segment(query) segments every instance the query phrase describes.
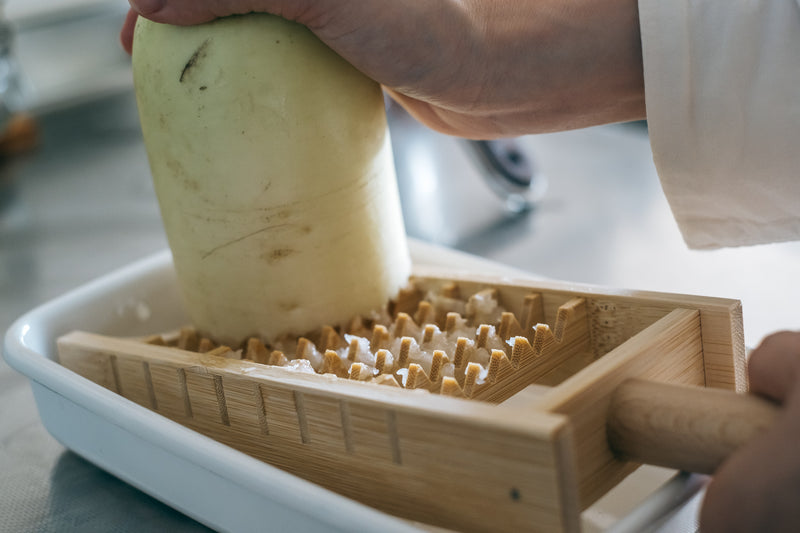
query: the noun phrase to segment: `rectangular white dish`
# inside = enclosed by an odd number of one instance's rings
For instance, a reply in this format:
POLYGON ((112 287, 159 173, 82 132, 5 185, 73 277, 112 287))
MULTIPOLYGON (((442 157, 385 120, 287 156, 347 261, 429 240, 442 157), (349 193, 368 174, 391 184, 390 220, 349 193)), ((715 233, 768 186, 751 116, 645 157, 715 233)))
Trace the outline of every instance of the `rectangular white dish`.
MULTIPOLYGON (((30 378, 40 416, 46 429, 62 444, 98 466, 174 508, 219 531, 262 531, 266 525, 275 530, 317 531, 418 531, 426 526, 395 518, 279 470, 186 428, 82 378, 57 363, 55 340, 75 328, 108 335, 133 336, 174 329, 186 323, 169 252, 163 252, 99 279, 50 302, 24 315, 6 332, 4 357, 13 368, 30 378)), ((616 522, 615 531, 641 531, 644 525, 659 522, 698 490, 697 478, 678 475, 626 519, 602 509, 588 510, 607 524, 616 522)), ((431 264, 457 264, 464 269, 514 273, 509 269, 470 256, 450 253, 443 259, 439 250, 412 242, 413 259, 431 264)), ((650 478, 645 494, 655 489, 650 478)), ((642 495, 640 486, 632 491, 642 495)))
POLYGON ((177 326, 186 322, 176 285, 170 254, 165 252, 144 260, 75 290, 24 315, 7 332, 5 340, 5 358, 10 365, 30 378, 40 417, 47 430, 66 447, 125 481, 214 529, 226 531, 262 531, 267 523, 273 530, 350 531, 356 523, 362 531, 416 531, 412 525, 321 488, 234 450, 164 418, 74 374, 56 362, 55 338, 74 329, 86 329, 114 335, 137 335, 177 326))

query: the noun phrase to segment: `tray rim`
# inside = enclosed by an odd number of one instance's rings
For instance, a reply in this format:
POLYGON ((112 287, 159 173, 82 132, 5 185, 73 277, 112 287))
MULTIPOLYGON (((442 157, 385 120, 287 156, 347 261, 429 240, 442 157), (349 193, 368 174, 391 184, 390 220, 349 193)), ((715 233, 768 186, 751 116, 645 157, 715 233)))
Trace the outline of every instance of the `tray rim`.
MULTIPOLYGON (((184 459, 194 467, 235 482, 241 490, 282 505, 288 514, 315 520, 323 531, 333 529, 347 531, 357 522, 364 531, 419 531, 412 523, 381 512, 257 460, 165 418, 73 373, 56 362, 55 343, 60 334, 58 318, 66 311, 98 301, 110 293, 165 274, 172 266, 171 253, 164 251, 136 262, 86 284, 33 309, 16 320, 5 334, 3 356, 10 366, 30 379, 36 393, 39 386, 55 394, 59 400, 86 410, 98 421, 116 426, 136 435, 170 455, 184 459), (304 505, 312 500, 315 505, 304 505)), ((159 479, 149 479, 135 472, 118 470, 114 474, 161 501, 159 479)), ((211 527, 225 529, 229 527, 204 514, 202 500, 191 508, 164 502, 211 527)), ((72 449, 80 455, 108 471, 110 467, 90 449, 72 449)), ((41 419, 49 433, 61 442, 73 440, 49 423, 49 416, 41 419)), ((253 509, 252 524, 262 524, 275 516, 262 516, 258 509, 253 509)), ((47 395, 35 394, 40 416, 53 405, 42 405, 47 395)))
MULTIPOLYGON (((149 431, 154 423, 169 433, 175 430, 186 435, 173 437, 180 442, 191 442, 193 456, 231 459, 240 463, 246 478, 258 471, 276 475, 305 494, 321 495, 330 500, 335 511, 326 515, 317 505, 318 515, 325 514, 326 531, 333 527, 348 530, 357 522, 363 530, 390 531, 419 531, 421 526, 383 513, 274 468, 186 428, 86 380, 82 385, 63 378, 71 373, 54 361, 56 350, 56 339, 75 327, 58 329, 55 318, 62 314, 63 310, 79 303, 88 303, 111 291, 128 288, 131 279, 140 279, 160 275, 173 275, 170 250, 164 250, 98 278, 33 309, 16 320, 5 334, 3 356, 11 366, 31 380, 35 390, 42 387, 70 403, 87 407, 99 417, 97 405, 107 404, 115 422, 121 413, 130 414, 135 423, 149 431), (121 411, 114 411, 110 407, 118 404, 121 411)), ((679 294, 608 289, 598 286, 547 280, 514 268, 498 265, 497 274, 502 282, 512 283, 519 281, 560 289, 587 292, 600 291, 605 294, 612 292, 622 295, 669 295, 670 300, 679 294)), ((474 280, 476 272, 494 264, 487 260, 477 258, 458 269, 448 268, 449 275, 467 275, 474 280)), ((212 527, 222 527, 210 517, 176 505, 162 499, 166 503, 212 527)), ((647 497, 650 503, 662 501, 662 507, 671 507, 677 503, 671 498, 662 498, 666 485, 647 497)), ((115 472, 122 478, 160 500, 158 491, 115 472)), ((441 260, 415 272, 443 271, 441 260)), ((249 483, 261 488, 260 479, 241 479, 243 488, 250 488, 249 483)), ((415 250, 412 245, 412 256, 424 257, 427 244, 415 250)), ((290 500, 288 510, 307 516, 307 508, 297 509, 290 500)), ((633 512, 644 521, 643 515, 656 515, 634 506, 633 512)), ((738 300, 708 297, 718 303, 740 304, 738 300)), ((677 474, 667 485, 684 485, 677 474)), ((36 400, 41 414, 40 395, 36 394, 36 400)), ((627 526, 613 529, 627 532, 627 526)), ((455 252, 451 260, 459 258, 460 253, 455 252)), ((186 449, 181 449, 181 456, 186 457, 186 449)), ((280 491, 287 492, 283 485, 280 491)), ((229 465, 222 465, 222 471, 229 465)))

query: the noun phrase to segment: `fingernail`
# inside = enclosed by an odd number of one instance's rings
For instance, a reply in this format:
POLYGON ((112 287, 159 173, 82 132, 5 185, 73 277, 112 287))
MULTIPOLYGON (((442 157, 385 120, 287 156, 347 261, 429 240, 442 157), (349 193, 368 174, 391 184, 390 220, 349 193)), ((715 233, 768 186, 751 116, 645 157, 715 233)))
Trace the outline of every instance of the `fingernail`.
POLYGON ((157 12, 165 6, 167 0, 129 0, 130 7, 139 13, 146 16, 157 12))

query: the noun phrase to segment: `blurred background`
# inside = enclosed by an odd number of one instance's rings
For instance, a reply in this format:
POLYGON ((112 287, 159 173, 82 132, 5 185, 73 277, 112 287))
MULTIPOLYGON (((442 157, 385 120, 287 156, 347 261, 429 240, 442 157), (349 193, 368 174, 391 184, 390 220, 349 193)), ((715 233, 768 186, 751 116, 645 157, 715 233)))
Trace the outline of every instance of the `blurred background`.
MULTIPOLYGON (((487 143, 470 142, 437 134, 418 125, 396 106, 387 104, 407 232, 413 238, 477 255, 544 277, 623 288, 678 292, 742 299, 746 341, 751 347, 772 330, 800 327, 800 308, 792 300, 800 295, 800 242, 706 252, 690 251, 684 245, 659 184, 644 123, 622 124, 487 143)), ((0 45, 0 329, 4 332, 16 317, 53 297, 126 264, 166 248, 139 127, 131 81, 130 60, 118 44, 118 32, 127 9, 125 0, 8 0, 4 3, 0 45)), ((39 422, 26 381, 0 361, 0 531, 110 530, 98 515, 82 506, 87 501, 102 502, 108 513, 127 517, 113 526, 114 531, 139 531, 147 523, 187 531, 204 529, 70 454, 49 438, 39 422)), ((594 518, 601 524, 615 519, 600 513, 594 518)))

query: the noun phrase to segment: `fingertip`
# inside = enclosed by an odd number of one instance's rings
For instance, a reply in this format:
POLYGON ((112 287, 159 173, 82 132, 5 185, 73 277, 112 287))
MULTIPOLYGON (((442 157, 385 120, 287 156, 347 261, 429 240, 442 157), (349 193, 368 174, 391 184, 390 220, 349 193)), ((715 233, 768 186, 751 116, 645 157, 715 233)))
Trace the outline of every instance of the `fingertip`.
POLYGON ((130 55, 132 52, 134 30, 138 17, 138 13, 131 9, 130 9, 127 14, 120 32, 120 42, 124 50, 130 55))
POLYGON ((748 361, 748 369, 751 391, 781 402, 785 400, 793 389, 798 386, 800 379, 800 332, 790 331, 784 331, 768 335, 752 352, 748 361))
MULTIPOLYGON (((231 2, 227 3, 206 1, 193 1, 187 0, 180 2, 176 1, 170 2, 166 0, 128 0, 132 10, 138 15, 154 22, 181 26, 205 23, 219 17, 240 12, 234 9, 240 2, 231 2)), ((247 10, 242 12, 250 12, 247 10)))
POLYGON ((165 7, 166 0, 129 0, 129 4, 134 11, 146 17, 151 16, 157 13, 165 7))

